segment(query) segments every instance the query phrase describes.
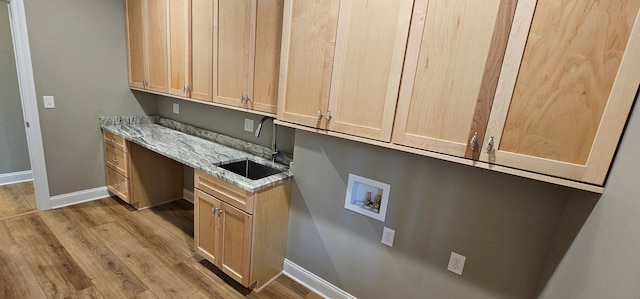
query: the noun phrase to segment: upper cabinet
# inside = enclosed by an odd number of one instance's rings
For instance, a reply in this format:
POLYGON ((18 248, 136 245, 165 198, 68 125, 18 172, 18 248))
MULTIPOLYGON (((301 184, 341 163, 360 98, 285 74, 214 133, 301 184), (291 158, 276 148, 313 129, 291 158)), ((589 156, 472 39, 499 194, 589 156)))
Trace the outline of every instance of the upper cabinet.
POLYGON ((248 96, 250 71, 249 69, 250 55, 254 47, 252 43, 251 34, 255 34, 255 28, 251 28, 251 21, 254 16, 256 0, 214 0, 214 7, 214 41, 213 53, 214 65, 213 90, 214 101, 235 106, 242 106, 248 96))
POLYGON ((214 101, 226 104, 272 113, 276 112, 282 21, 283 0, 219 0, 215 1, 214 18, 217 28, 214 32, 214 52, 215 68, 214 77, 214 101))
POLYGON ((598 185, 603 184, 640 82, 640 29, 638 23, 640 1, 552 0, 526 1, 520 0, 516 17, 517 22, 512 30, 499 84, 485 137, 487 144, 480 159, 487 162, 598 185))
POLYGON ((191 0, 170 0, 168 13, 169 41, 169 70, 170 78, 169 93, 175 95, 188 97, 190 95, 191 75, 191 58, 190 51, 191 43, 190 39, 191 35, 191 23, 190 19, 191 9, 191 0))
POLYGON ((195 99, 207 101, 212 101, 213 75, 213 0, 192 0, 191 25, 191 50, 192 72, 190 96, 195 99))
POLYGON ((129 62, 129 83, 131 87, 172 95, 218 103, 240 108, 275 114, 277 103, 283 6, 283 0, 126 0, 129 62))
POLYGON ((479 159, 480 149, 488 119, 516 6, 516 0, 500 0, 480 1, 474 0, 446 1, 438 0, 426 1, 422 0, 415 3, 404 69, 392 142, 398 144, 471 159, 479 159))
POLYGON ((330 82, 333 60, 339 5, 339 0, 309 1, 300 1, 286 0, 285 5, 285 11, 283 21, 283 40, 278 110, 278 119, 313 127, 321 127, 322 118, 328 104, 330 82))
POLYGON ((133 87, 159 92, 168 92, 168 56, 167 19, 166 15, 167 9, 167 1, 161 0, 156 1, 152 0, 125 0, 126 7, 127 45, 129 64, 129 85, 133 87))
POLYGON ((254 47, 253 56, 250 60, 250 75, 249 79, 250 85, 246 106, 250 109, 276 114, 277 110, 279 79, 283 17, 283 12, 284 0, 258 0, 257 3, 255 17, 255 36, 254 47))
POLYGON ((548 181, 559 181, 552 177, 602 186, 604 182, 640 82, 640 31, 636 22, 640 1, 555 0, 485 1, 431 1, 415 2, 392 142, 413 148, 486 162, 487 168, 516 169, 531 173, 530 177, 541 178, 540 174, 549 176, 548 181))
POLYGON ((640 0, 611 1, 589 0, 395 0, 310 0, 126 0, 130 83, 132 87, 208 101, 236 109, 277 115, 280 124, 361 141, 433 157, 586 189, 603 185, 640 84, 640 30, 639 19, 640 0))
POLYGON ((285 1, 282 58, 279 96, 278 119, 315 128, 324 129, 384 141, 390 140, 411 15, 413 0, 383 1, 324 0, 320 1, 285 1))

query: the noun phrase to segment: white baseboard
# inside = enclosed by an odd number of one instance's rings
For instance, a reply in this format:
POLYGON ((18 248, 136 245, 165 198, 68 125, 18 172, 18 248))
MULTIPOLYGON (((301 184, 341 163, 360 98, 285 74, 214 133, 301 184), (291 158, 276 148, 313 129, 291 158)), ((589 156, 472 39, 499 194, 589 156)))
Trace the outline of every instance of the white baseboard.
POLYGON ((325 298, 331 298, 358 299, 353 296, 323 279, 305 269, 290 261, 285 258, 283 273, 292 279, 325 298))
POLYGON ((192 203, 193 205, 194 201, 194 192, 192 190, 184 189, 183 190, 183 199, 184 199, 192 203))
POLYGON ((30 169, 26 171, 22 171, 9 173, 0 174, 0 186, 5 185, 31 181, 33 180, 33 173, 30 169))
POLYGON ((58 208, 99 199, 111 196, 110 195, 106 186, 101 187, 74 192, 55 196, 51 196, 51 208, 58 208))
MULTIPOLYGON (((58 208, 90 201, 99 199, 111 196, 106 186, 101 187, 74 192, 55 196, 51 196, 51 208, 58 208)), ((194 199, 194 194, 191 190, 183 189, 183 198, 192 203, 193 203, 194 199)))

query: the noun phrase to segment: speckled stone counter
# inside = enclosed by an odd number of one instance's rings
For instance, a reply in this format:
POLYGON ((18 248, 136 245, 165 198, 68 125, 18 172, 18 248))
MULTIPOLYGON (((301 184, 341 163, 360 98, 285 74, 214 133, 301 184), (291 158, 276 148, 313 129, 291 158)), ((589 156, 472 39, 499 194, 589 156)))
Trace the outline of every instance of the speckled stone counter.
POLYGON ((145 148, 165 156, 196 169, 205 172, 250 192, 255 192, 278 184, 292 177, 292 173, 283 166, 269 161, 270 152, 268 148, 199 128, 156 116, 117 116, 113 117, 100 117, 100 125, 102 129, 122 137, 145 148), (247 159, 284 171, 258 180, 252 180, 216 166, 219 165, 244 160, 247 159))

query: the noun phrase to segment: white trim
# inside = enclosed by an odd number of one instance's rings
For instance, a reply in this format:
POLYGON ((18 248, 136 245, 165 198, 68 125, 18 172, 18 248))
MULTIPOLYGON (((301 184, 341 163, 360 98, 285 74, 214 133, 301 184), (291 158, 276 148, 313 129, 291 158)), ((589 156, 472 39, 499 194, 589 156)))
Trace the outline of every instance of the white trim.
POLYGON ((22 104, 24 119, 29 125, 26 131, 30 159, 33 175, 34 185, 37 207, 41 210, 47 210, 51 208, 51 204, 44 152, 38 112, 37 99, 31 57, 24 6, 24 0, 14 0, 9 3, 10 21, 14 46, 18 79, 22 104))
POLYGON ((333 298, 356 299, 356 297, 337 287, 323 279, 285 258, 283 273, 312 291, 325 298, 333 298))
POLYGON ((194 201, 194 192, 190 190, 186 189, 183 189, 183 199, 184 199, 192 203, 193 205, 194 201))
POLYGON ((66 206, 72 205, 104 198, 110 196, 110 195, 106 186, 74 192, 69 193, 55 196, 51 197, 51 208, 58 208, 66 206))
POLYGON ((0 186, 5 185, 31 181, 33 180, 33 173, 30 169, 26 171, 22 171, 9 173, 0 174, 0 186))

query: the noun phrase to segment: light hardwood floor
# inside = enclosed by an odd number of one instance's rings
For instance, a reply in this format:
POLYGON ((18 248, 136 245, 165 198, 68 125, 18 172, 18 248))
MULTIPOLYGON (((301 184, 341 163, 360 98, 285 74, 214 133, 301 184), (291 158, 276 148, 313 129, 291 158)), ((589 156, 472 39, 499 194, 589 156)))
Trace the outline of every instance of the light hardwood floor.
POLYGON ((205 261, 199 262, 200 257, 193 254, 193 205, 187 201, 181 200, 138 212, 115 198, 107 198, 95 201, 48 211, 40 211, 0 220, 0 298, 321 298, 283 274, 258 293, 247 290, 205 261))
POLYGON ((19 183, 0 186, 0 220, 36 211, 36 204, 33 186, 33 182, 22 182, 24 183, 19 183))

